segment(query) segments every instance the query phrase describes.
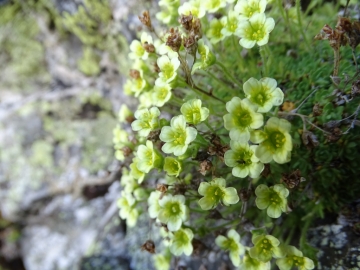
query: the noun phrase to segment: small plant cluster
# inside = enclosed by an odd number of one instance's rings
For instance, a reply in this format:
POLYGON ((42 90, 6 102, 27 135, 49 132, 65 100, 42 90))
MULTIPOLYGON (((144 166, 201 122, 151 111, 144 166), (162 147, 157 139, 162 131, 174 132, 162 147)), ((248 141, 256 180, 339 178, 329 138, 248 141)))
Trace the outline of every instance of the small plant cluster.
MULTIPOLYGON (((269 69, 274 57, 268 45, 271 33, 275 28, 275 19, 266 16, 267 11, 277 16, 285 11, 281 4, 269 4, 267 0, 211 1, 192 0, 182 4, 177 0, 160 0, 161 11, 155 17, 169 27, 164 33, 157 33, 149 14, 146 10, 139 18, 147 30, 142 32, 139 40, 131 41, 129 57, 133 63, 124 87, 125 92, 138 98, 139 106, 134 113, 124 104, 119 111, 119 124, 114 130, 115 157, 129 166, 123 169, 121 184, 123 188, 118 204, 121 216, 129 227, 134 227, 140 214, 147 212, 164 240, 157 248, 150 238, 142 248, 154 254, 154 264, 157 269, 170 269, 171 256, 198 254, 206 249, 227 251, 233 265, 242 269, 270 269, 272 258, 281 270, 296 268, 305 270, 314 268, 314 254, 307 250, 306 257, 297 247, 288 244, 294 231, 285 238, 278 227, 290 225, 292 211, 302 213, 315 204, 318 199, 308 197, 303 193, 305 189, 316 188, 316 184, 307 183, 311 178, 310 167, 312 149, 319 145, 318 137, 331 134, 322 127, 324 123, 298 111, 311 98, 312 92, 295 108, 296 99, 289 100, 293 92, 287 94, 275 77, 283 80, 279 75, 269 69), (260 61, 255 70, 234 64, 233 57, 241 63, 243 54, 250 54, 253 61, 260 61), (252 234, 252 246, 247 246, 240 242, 240 236, 252 234), (306 206, 299 205, 300 201, 307 201, 306 206), (243 225, 252 222, 251 229, 243 225), (276 226, 273 219, 280 219, 276 226), (313 128, 320 132, 317 136, 313 128)), ((298 0, 298 26, 301 27, 301 16, 298 0)), ((340 137, 347 133, 338 125, 340 137)), ((332 116, 320 114, 328 120, 332 120, 332 116)), ((357 116, 358 110, 346 119, 357 116)))

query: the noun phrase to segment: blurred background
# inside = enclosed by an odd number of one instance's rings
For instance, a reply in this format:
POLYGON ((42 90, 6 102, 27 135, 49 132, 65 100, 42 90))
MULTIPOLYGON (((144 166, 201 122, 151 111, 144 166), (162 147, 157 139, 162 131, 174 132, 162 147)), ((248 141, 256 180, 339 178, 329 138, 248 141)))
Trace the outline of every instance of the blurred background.
MULTIPOLYGON (((121 165, 115 160, 112 139, 112 131, 116 124, 119 107, 124 103, 131 107, 135 102, 122 94, 123 74, 127 74, 126 67, 129 40, 135 38, 136 30, 142 25, 136 16, 145 8, 139 1, 110 0, 0 0, 0 227, 0 269, 34 269, 38 270, 55 269, 128 269, 142 263, 149 264, 150 257, 140 251, 141 243, 136 243, 137 239, 128 239, 125 234, 125 228, 120 221, 116 204, 120 188, 119 181, 121 165)), ((150 8, 152 3, 143 2, 150 8)))

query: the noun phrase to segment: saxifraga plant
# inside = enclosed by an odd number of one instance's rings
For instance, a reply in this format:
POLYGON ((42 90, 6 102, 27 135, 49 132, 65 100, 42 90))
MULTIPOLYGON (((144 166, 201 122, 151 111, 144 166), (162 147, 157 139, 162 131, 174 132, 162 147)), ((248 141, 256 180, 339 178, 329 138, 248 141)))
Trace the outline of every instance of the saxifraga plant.
MULTIPOLYGON (((168 27, 161 33, 155 29, 149 12, 145 11, 139 18, 147 29, 141 33, 141 38, 131 43, 129 56, 133 62, 123 91, 139 99, 139 108, 133 113, 124 104, 119 113, 119 124, 114 130, 114 142, 117 158, 130 168, 123 170, 121 181, 123 188, 119 202, 120 216, 131 227, 135 226, 138 216, 145 213, 146 202, 149 217, 161 232, 164 242, 156 247, 157 253, 153 258, 156 269, 170 269, 172 256, 191 255, 201 241, 203 249, 222 250, 228 252, 233 265, 242 269, 270 269, 272 260, 281 269, 314 269, 315 252, 306 242, 306 231, 315 218, 322 217, 324 211, 336 211, 344 203, 355 198, 359 185, 349 179, 360 172, 356 163, 359 135, 358 122, 360 83, 355 49, 359 43, 359 24, 342 17, 332 33, 326 25, 317 39, 328 39, 335 55, 334 66, 329 57, 332 53, 326 48, 318 52, 319 41, 314 41, 314 51, 309 44, 309 37, 303 26, 306 19, 300 11, 300 1, 291 9, 285 11, 281 1, 251 0, 204 1, 192 0, 182 4, 177 0, 160 0, 161 11, 155 17, 168 27), (252 245, 246 246, 239 240, 248 234, 252 235, 252 245), (293 34, 292 39, 271 33, 278 27, 284 29, 283 36, 293 34), (352 49, 342 51, 347 62, 340 63, 340 49, 348 44, 352 49), (339 70, 343 72, 343 77, 338 76, 339 70), (294 237, 296 231, 300 237, 294 237)), ((155 253, 154 243, 149 238, 142 248, 155 253)))

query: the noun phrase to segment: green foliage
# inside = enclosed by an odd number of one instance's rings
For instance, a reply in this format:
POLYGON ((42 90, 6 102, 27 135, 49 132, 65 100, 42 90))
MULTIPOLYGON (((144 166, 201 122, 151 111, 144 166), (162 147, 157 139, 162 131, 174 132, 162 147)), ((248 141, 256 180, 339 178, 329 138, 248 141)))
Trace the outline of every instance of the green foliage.
MULTIPOLYGON (((181 31, 171 30, 159 39, 152 27, 141 34, 141 41, 132 41, 130 57, 137 62, 132 65, 131 78, 125 83, 126 93, 139 97, 140 105, 134 116, 153 106, 160 104, 160 125, 145 134, 138 132, 128 134, 137 138, 131 148, 142 149, 146 140, 151 140, 154 148, 170 162, 178 156, 181 161, 181 171, 176 167, 158 172, 159 179, 170 170, 175 177, 162 179, 151 199, 159 201, 160 207, 151 202, 150 218, 158 218, 163 196, 185 196, 185 205, 189 207, 191 220, 183 219, 179 227, 170 226, 172 231, 190 227, 195 236, 211 238, 215 232, 223 243, 227 238, 223 235, 226 230, 244 234, 250 233, 241 226, 245 218, 255 225, 253 244, 240 261, 238 249, 239 239, 229 246, 217 245, 228 252, 234 265, 251 269, 269 269, 271 261, 276 258, 281 269, 290 269, 293 265, 303 269, 313 269, 317 251, 306 243, 306 232, 315 219, 324 217, 326 211, 335 212, 345 203, 355 199, 360 190, 357 176, 360 172, 357 165, 359 130, 355 125, 360 106, 356 91, 359 74, 353 62, 356 56, 349 46, 341 46, 339 53, 342 57, 333 59, 338 53, 324 41, 313 41, 313 37, 320 32, 324 24, 336 24, 338 6, 320 1, 313 1, 304 14, 297 0, 293 6, 285 8, 280 0, 266 4, 266 1, 252 2, 253 6, 247 10, 248 1, 238 1, 234 4, 217 1, 200 2, 192 0, 178 7, 181 31), (224 202, 228 188, 238 191, 241 201, 224 202), (204 121, 193 121, 194 117, 201 119, 200 108, 207 111, 204 121), (158 88, 166 85, 165 98, 158 94, 158 88), (186 129, 190 129, 195 139, 187 140, 186 129), (188 106, 195 99, 201 100, 200 106, 188 106), (298 242, 301 251, 287 244, 298 242), (220 185, 215 182, 221 177, 225 181, 220 185), (171 118, 170 126, 162 117, 171 118), (340 76, 329 77, 337 70, 340 76), (199 32, 198 24, 202 25, 202 33, 199 32), (156 60, 155 72, 151 66, 156 60), (187 120, 181 119, 180 110, 187 120), (268 211, 260 212, 255 206, 268 211), (297 238, 295 232, 301 232, 297 238)), ((130 173, 153 195, 155 184, 139 161, 140 154, 133 153, 130 173)), ((172 12, 163 10, 157 17, 169 27, 173 25, 172 12)), ((167 2, 174 5, 177 1, 160 1, 167 2)), ((121 122, 124 130, 128 124, 121 122)))
POLYGON ((89 47, 85 47, 83 51, 83 56, 78 62, 78 69, 86 75, 91 76, 97 75, 100 71, 99 60, 100 62, 99 56, 94 53, 93 49, 89 47))
POLYGON ((24 89, 28 88, 28 83, 36 78, 45 83, 48 79, 46 75, 44 60, 44 50, 43 46, 38 40, 39 29, 35 17, 27 15, 18 3, 4 5, 0 9, 0 67, 2 71, 0 76, 3 86, 24 89))
POLYGON ((97 1, 95 0, 85 0, 84 5, 80 5, 76 13, 74 14, 70 14, 66 12, 62 15, 64 16, 63 22, 68 31, 72 32, 74 34, 81 40, 83 44, 96 47, 100 49, 104 49, 106 45, 105 44, 104 35, 105 37, 106 30, 103 29, 109 22, 111 18, 111 12, 108 4, 106 0, 97 1))

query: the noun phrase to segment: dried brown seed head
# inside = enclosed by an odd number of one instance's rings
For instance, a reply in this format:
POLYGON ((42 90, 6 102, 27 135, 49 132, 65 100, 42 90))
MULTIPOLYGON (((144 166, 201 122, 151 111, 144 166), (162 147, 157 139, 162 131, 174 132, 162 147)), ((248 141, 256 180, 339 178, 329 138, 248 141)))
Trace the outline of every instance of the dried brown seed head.
POLYGON ((209 160, 205 160, 201 162, 200 163, 200 167, 199 171, 202 175, 206 175, 206 174, 210 169, 211 171, 212 166, 212 162, 209 160))
POLYGON ((246 202, 250 199, 251 195, 251 190, 245 189, 247 188, 242 188, 240 191, 239 196, 240 194, 240 198, 242 202, 246 202))
POLYGON ((167 39, 166 44, 166 45, 170 47, 173 51, 178 52, 180 48, 182 43, 182 39, 181 35, 178 30, 178 29, 171 28, 169 32, 170 33, 167 39))
POLYGON ((196 18, 194 18, 192 26, 192 31, 194 36, 196 40, 198 40, 202 37, 201 28, 201 24, 200 19, 196 18))
POLYGON ((144 11, 142 14, 142 16, 138 16, 138 17, 143 25, 147 26, 148 28, 152 28, 152 25, 150 16, 149 11, 144 11))
POLYGON ((155 52, 155 48, 154 45, 147 42, 146 42, 142 45, 146 52, 150 53, 154 53, 155 52))
POLYGON ((166 193, 168 189, 168 185, 162 184, 157 184, 157 186, 156 190, 160 191, 162 193, 166 193))
POLYGON ((126 157, 130 156, 133 151, 130 147, 126 146, 122 148, 122 151, 125 157, 126 157))
POLYGON ((307 130, 304 130, 302 134, 302 140, 305 146, 309 149, 317 147, 319 144, 319 142, 316 135, 313 133, 307 130))
POLYGON ((190 31, 192 29, 193 25, 193 18, 194 18, 192 14, 191 15, 191 11, 189 15, 186 15, 182 14, 178 21, 185 29, 186 31, 190 31))
POLYGON ((301 173, 299 169, 296 170, 288 174, 284 173, 282 175, 281 182, 286 184, 286 186, 290 189, 292 189, 298 186, 302 180, 301 173))
POLYGON ((316 103, 313 108, 313 114, 314 116, 318 116, 322 114, 323 108, 319 103, 316 103))
POLYGON ((141 76, 139 71, 135 69, 130 69, 130 73, 129 74, 131 78, 135 79, 135 80, 140 78, 140 76, 141 76))
POLYGON ((148 240, 141 246, 141 250, 144 251, 144 250, 152 254, 156 253, 155 250, 155 244, 152 240, 148 240))
POLYGON ((352 97, 360 96, 360 80, 357 80, 352 83, 351 93, 352 97))

